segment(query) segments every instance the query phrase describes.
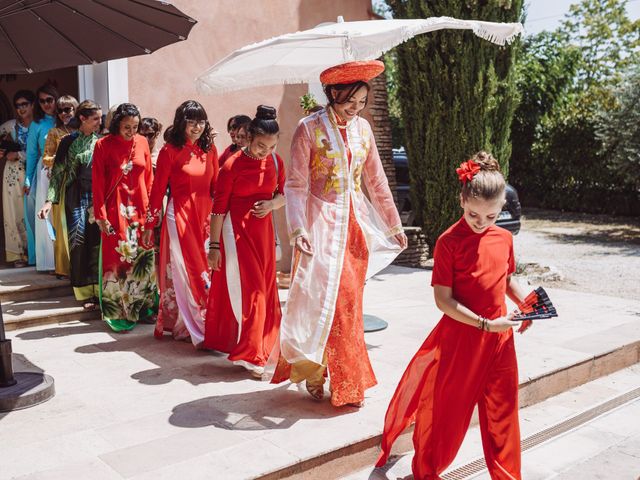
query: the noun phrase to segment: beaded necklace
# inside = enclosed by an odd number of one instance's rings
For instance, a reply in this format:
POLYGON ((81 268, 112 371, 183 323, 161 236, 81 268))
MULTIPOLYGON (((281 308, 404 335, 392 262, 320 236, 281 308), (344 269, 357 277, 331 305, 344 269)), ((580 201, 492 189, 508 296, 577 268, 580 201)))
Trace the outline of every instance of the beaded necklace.
POLYGON ((257 160, 263 160, 267 157, 260 158, 255 156, 250 153, 248 147, 246 147, 242 149, 244 154, 250 158, 257 160))

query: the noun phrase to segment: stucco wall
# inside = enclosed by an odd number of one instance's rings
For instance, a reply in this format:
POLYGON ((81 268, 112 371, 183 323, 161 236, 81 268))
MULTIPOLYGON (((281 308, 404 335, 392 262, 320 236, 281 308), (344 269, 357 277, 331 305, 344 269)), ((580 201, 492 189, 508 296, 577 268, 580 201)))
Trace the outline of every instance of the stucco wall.
MULTIPOLYGON (((184 100, 195 99, 205 106, 211 122, 220 134, 215 144, 221 152, 230 142, 226 129, 226 122, 230 116, 241 113, 253 116, 258 104, 272 105, 278 109, 281 131, 278 152, 287 162, 292 133, 303 113, 299 105, 299 97, 308 91, 304 85, 264 87, 213 96, 199 95, 195 89, 194 78, 233 51, 243 46, 278 35, 308 29, 324 22, 335 21, 340 14, 347 21, 371 18, 371 0, 174 0, 174 5, 198 21, 186 41, 165 48, 151 55, 129 58, 129 100, 140 108, 144 116, 156 116, 165 127, 171 122, 176 107, 184 100)), ((288 271, 291 254, 286 237, 283 209, 276 216, 283 249, 283 259, 278 266, 282 271, 288 271)))
POLYGON ((198 20, 187 40, 167 47, 149 56, 129 58, 129 97, 131 102, 139 106, 144 115, 156 116, 165 126, 171 121, 176 107, 185 99, 196 99, 204 105, 214 126, 220 133, 218 148, 225 148, 230 142, 225 130, 227 118, 235 114, 242 113, 253 116, 257 105, 261 103, 277 107, 282 131, 279 152, 286 154, 292 133, 302 113, 298 103, 300 96, 306 92, 306 86, 264 87, 213 96, 197 95, 193 81, 196 76, 233 51, 245 45, 281 34, 310 28, 322 22, 335 21, 338 15, 344 16, 345 20, 368 19, 371 6, 371 0, 174 0, 174 5, 198 20))

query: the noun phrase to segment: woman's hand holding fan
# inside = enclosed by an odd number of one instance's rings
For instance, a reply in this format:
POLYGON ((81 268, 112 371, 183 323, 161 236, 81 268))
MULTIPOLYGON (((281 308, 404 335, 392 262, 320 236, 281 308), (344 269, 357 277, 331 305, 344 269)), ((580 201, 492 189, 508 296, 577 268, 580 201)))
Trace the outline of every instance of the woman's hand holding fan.
POLYGON ((558 317, 557 312, 546 292, 541 286, 528 295, 517 307, 520 312, 512 319, 518 321, 523 321, 523 327, 526 322, 527 326, 523 331, 530 325, 528 321, 558 317))

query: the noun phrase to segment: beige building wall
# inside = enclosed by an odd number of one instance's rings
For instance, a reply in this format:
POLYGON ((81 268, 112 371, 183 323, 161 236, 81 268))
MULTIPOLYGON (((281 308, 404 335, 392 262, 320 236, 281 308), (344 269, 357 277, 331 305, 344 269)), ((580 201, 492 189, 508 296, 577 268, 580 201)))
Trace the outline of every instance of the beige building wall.
MULTIPOLYGON (((128 62, 129 101, 137 105, 144 116, 155 116, 165 127, 171 123, 176 107, 186 99, 195 99, 203 104, 213 125, 220 133, 216 142, 218 150, 222 151, 230 141, 225 129, 229 116, 242 113, 253 117, 258 104, 272 105, 278 109, 281 131, 278 152, 287 162, 292 133, 303 113, 299 105, 299 97, 308 91, 305 85, 264 87, 212 96, 201 95, 196 92, 194 78, 233 51, 248 44, 286 33, 312 28, 320 23, 334 21, 342 14, 345 21, 371 19, 371 0, 173 0, 174 5, 198 21, 186 41, 163 48, 151 55, 130 58, 128 62)), ((278 231, 283 241, 283 260, 279 266, 282 271, 289 271, 290 255, 282 210, 277 216, 278 231)))

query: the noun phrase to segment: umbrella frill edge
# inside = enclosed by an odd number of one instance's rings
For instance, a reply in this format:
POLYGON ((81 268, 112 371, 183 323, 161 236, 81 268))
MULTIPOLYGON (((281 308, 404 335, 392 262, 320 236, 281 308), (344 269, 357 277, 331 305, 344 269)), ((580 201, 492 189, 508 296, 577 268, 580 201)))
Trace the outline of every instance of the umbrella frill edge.
POLYGON ((511 33, 507 35, 501 34, 493 30, 489 30, 485 28, 482 25, 474 24, 472 28, 473 33, 477 36, 492 43, 502 46, 506 44, 511 44, 524 30, 523 26, 519 24, 519 28, 515 28, 511 33))
POLYGON ((269 79, 261 80, 252 79, 250 86, 240 84, 236 81, 229 81, 217 83, 212 85, 198 78, 195 80, 197 93, 205 95, 213 95, 226 93, 250 88, 267 86, 274 87, 285 85, 306 84, 310 82, 309 78, 292 78, 290 77, 276 83, 269 79))

